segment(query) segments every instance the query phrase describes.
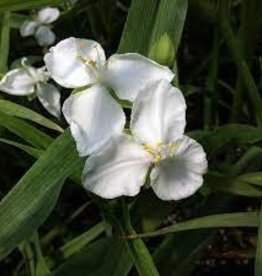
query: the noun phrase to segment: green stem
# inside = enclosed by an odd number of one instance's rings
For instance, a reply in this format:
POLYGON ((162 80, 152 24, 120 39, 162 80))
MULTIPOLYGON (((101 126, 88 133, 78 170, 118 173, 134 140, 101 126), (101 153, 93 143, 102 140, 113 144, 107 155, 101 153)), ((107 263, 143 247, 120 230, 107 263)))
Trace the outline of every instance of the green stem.
POLYGON ((0 12, 0 57, 0 74, 4 74, 7 70, 8 66, 7 67, 8 59, 9 48, 10 32, 10 12, 0 12))
POLYGON ((245 85, 247 89, 248 95, 255 111, 258 126, 262 129, 262 102, 258 89, 247 64, 247 63, 242 56, 241 50, 238 42, 230 26, 228 21, 222 15, 222 20, 219 21, 219 24, 226 41, 228 47, 231 52, 237 67, 245 85))
MULTIPOLYGON (((239 45, 241 48, 242 57, 246 60, 247 64, 250 64, 255 49, 257 44, 258 36, 260 25, 258 22, 261 15, 262 7, 262 2, 259 0, 255 0, 251 1, 242 1, 241 6, 241 26, 239 30, 238 41, 239 39, 239 45)), ((241 74, 238 73, 236 85, 236 89, 233 100, 233 106, 231 116, 231 122, 237 122, 239 117, 241 113, 244 102, 245 93, 244 92, 244 86, 241 74)))
POLYGON ((215 113, 216 109, 217 111, 218 99, 217 91, 218 69, 218 65, 219 43, 219 38, 217 30, 215 29, 214 37, 213 42, 212 58, 211 59, 210 74, 207 83, 207 92, 208 92, 205 98, 204 113, 204 129, 206 130, 210 130, 212 123, 214 121, 215 113))
POLYGON ((31 247, 31 245, 29 241, 25 241, 22 250, 23 254, 29 269, 30 273, 31 276, 36 276, 35 271, 35 270, 34 253, 31 247))

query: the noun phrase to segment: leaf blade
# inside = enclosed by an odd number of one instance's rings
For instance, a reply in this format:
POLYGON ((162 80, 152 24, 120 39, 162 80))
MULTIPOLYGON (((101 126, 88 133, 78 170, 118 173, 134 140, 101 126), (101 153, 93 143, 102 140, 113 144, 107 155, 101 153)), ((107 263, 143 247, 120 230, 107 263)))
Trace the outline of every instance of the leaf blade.
POLYGON ((68 176, 76 169, 80 162, 80 160, 75 150, 75 145, 68 131, 66 131, 44 152, 38 160, 14 187, 3 199, 0 203, 0 218, 1 222, 0 229, 0 259, 4 258, 10 251, 16 247, 19 242, 28 237, 42 223, 53 208, 63 183, 68 176), (56 157, 56 163, 49 162, 56 157))

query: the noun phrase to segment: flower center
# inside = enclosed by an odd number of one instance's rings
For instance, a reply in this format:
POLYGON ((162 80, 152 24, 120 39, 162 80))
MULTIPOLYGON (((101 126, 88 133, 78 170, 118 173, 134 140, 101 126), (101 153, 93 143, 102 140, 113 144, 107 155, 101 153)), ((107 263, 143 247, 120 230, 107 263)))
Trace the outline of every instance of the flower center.
POLYGON ((178 146, 177 143, 173 142, 166 144, 162 141, 160 141, 153 145, 148 144, 144 145, 144 149, 151 155, 153 159, 153 163, 158 164, 163 160, 169 157, 173 157, 174 155, 174 151, 177 147, 178 146))
POLYGON ((86 65, 92 65, 90 66, 95 67, 97 66, 97 62, 87 57, 79 56, 77 56, 77 60, 81 61, 82 62, 86 65))
MULTIPOLYGON (((86 65, 90 65, 95 68, 97 67, 97 62, 88 57, 86 57, 86 56, 81 54, 81 51, 84 55, 85 49, 86 51, 87 43, 85 42, 80 42, 77 46, 80 51, 80 55, 77 56, 76 59, 82 62, 86 65)), ((95 45, 92 50, 92 51, 95 50, 97 51, 97 47, 95 45)))

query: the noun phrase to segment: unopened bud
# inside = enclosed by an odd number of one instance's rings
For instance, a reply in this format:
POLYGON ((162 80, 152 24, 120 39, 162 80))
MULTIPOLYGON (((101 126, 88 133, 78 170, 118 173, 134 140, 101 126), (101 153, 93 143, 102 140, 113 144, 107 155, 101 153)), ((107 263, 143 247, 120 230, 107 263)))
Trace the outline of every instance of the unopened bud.
POLYGON ((173 44, 168 34, 166 33, 160 37, 160 39, 155 42, 150 49, 149 54, 149 58, 150 58, 163 65, 170 66, 172 65, 175 57, 175 49, 173 44))

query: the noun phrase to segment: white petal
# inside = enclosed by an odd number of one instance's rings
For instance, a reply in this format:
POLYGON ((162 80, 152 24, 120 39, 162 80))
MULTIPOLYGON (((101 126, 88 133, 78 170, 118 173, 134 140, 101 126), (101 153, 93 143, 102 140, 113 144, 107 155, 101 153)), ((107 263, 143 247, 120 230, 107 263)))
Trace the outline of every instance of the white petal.
POLYGON ((173 72, 167 67, 159 64, 139 54, 135 53, 130 53, 126 54, 116 54, 111 56, 108 61, 107 66, 107 74, 106 78, 108 83, 115 91, 119 98, 128 100, 133 101, 140 90, 153 81, 164 79, 170 82, 174 76, 173 72))
POLYGON ((73 88, 82 87, 93 83, 97 81, 101 67, 103 67, 105 63, 105 54, 103 49, 100 44, 92 40, 80 39, 71 37, 60 42, 55 46, 50 49, 50 52, 45 55, 44 59, 46 63, 47 68, 51 75, 54 80, 59 84, 67 88, 73 88), (91 62, 90 64, 84 62, 84 60, 91 62))
POLYGON ((37 30, 35 34, 35 37, 37 41, 40 46, 47 46, 53 44, 55 41, 56 36, 50 28, 46 26, 40 26, 37 30))
POLYGON ((144 183, 150 163, 150 161, 147 154, 141 146, 136 143, 130 138, 124 135, 122 135, 111 139, 109 143, 97 153, 93 155, 87 160, 83 173, 83 184, 86 189, 104 198, 110 199, 124 195, 127 196, 134 196, 139 193, 141 187, 144 183))
POLYGON ((110 139, 112 135, 122 133, 125 122, 125 117, 123 111, 118 103, 115 101, 104 87, 100 85, 95 85, 90 88, 78 93, 71 95, 65 102, 62 110, 65 117, 70 126, 71 132, 77 144, 77 148, 79 152, 80 156, 85 156, 90 154, 102 147, 110 139))
POLYGON ((154 145, 155 143, 162 142, 166 144, 182 136, 184 132, 186 122, 185 115, 186 106, 184 98, 179 89, 174 87, 166 81, 162 80, 151 84, 139 93, 133 104, 133 108, 131 118, 131 129, 134 137, 144 144, 154 145))
POLYGON ((20 96, 29 95, 33 93, 35 89, 34 85, 36 84, 35 80, 29 75, 25 69, 14 69, 7 73, 2 79, 0 83, 0 90, 9 94, 14 95, 20 96))
POLYGON ((201 145, 192 139, 188 137, 184 136, 184 137, 176 141, 178 143, 178 147, 174 152, 174 157, 167 159, 163 161, 153 169, 150 176, 151 178, 151 185, 156 194, 160 199, 165 200, 177 200, 185 198, 190 196, 196 192, 203 184, 203 175, 207 169, 207 162, 205 153, 201 145))
POLYGON ((37 85, 37 95, 39 100, 43 106, 49 113, 58 118, 60 118, 61 111, 60 98, 60 93, 56 87, 54 85, 45 83, 41 83, 37 85))
POLYGON ((38 12, 37 21, 43 24, 48 24, 53 22, 57 20, 60 14, 60 11, 58 10, 60 9, 47 7, 42 9, 38 12))
POLYGON ((23 22, 20 28, 20 33, 22 37, 25 37, 33 35, 36 31, 36 30, 39 25, 40 24, 34 21, 30 21, 26 20, 28 21, 23 22))

